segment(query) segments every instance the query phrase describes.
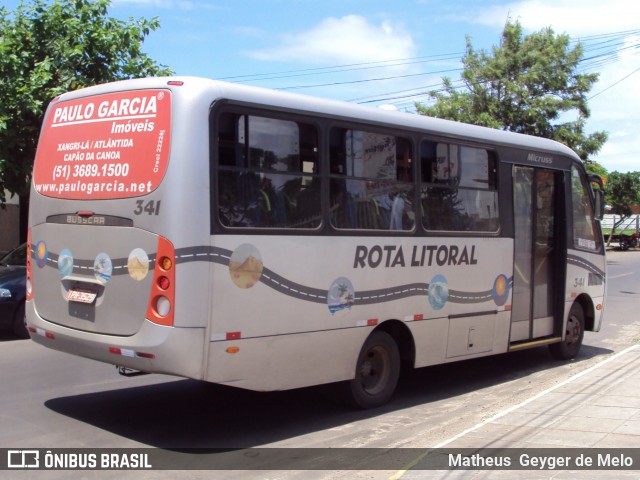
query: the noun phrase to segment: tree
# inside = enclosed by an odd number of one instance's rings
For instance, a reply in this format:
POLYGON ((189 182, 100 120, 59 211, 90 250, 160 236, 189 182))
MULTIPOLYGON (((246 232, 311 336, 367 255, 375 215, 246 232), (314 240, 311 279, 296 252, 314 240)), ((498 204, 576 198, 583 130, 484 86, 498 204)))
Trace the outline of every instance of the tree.
MULTIPOLYGON (((609 174, 606 168, 597 162, 590 160, 583 162, 587 172, 590 176, 595 175, 599 177, 602 181, 603 186, 606 185, 607 180, 609 174)), ((592 182, 591 185, 594 190, 600 190, 601 187, 598 183, 592 182)))
POLYGON ((587 94, 598 79, 598 74, 578 74, 577 68, 583 54, 582 46, 578 44, 571 49, 569 35, 555 35, 551 27, 524 37, 520 22, 507 22, 502 35, 500 45, 493 47, 491 54, 473 49, 470 38, 466 38, 466 52, 463 60, 462 89, 457 88, 449 78, 443 78, 444 86, 441 91, 433 91, 429 95, 434 102, 431 106, 416 104, 417 111, 421 114, 554 139, 572 148, 585 161, 600 150, 607 139, 607 132, 584 133, 585 121, 590 115, 587 100, 587 94), (559 119, 569 113, 577 114, 577 120, 563 122, 559 119))
POLYGON ((588 160, 583 163, 586 169, 589 174, 597 175, 602 178, 605 183, 608 176, 608 172, 606 168, 597 162, 588 160))
POLYGON ((122 21, 108 16, 109 0, 57 0, 52 3, 41 0, 24 0, 12 14, 4 7, 0 7, 0 90, 2 94, 0 102, 0 205, 5 203, 5 189, 20 196, 22 225, 21 230, 24 238, 28 198, 32 166, 44 112, 50 100, 67 91, 102 83, 128 78, 172 74, 171 70, 154 62, 142 50, 143 40, 160 26, 158 18, 122 21))
POLYGON ((632 214, 632 206, 640 204, 640 172, 635 172, 621 173, 616 171, 609 173, 607 178, 606 193, 606 202, 611 208, 611 212, 615 215, 619 215, 620 219, 614 222, 607 244, 609 245, 616 229, 626 221, 632 214))

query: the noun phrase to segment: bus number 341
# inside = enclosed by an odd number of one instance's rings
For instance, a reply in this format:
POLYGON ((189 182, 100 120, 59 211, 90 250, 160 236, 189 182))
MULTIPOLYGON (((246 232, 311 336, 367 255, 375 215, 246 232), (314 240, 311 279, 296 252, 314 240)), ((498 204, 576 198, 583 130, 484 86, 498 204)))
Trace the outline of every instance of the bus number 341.
POLYGON ((136 200, 136 207, 133 213, 136 215, 140 215, 144 213, 151 215, 159 215, 160 210, 161 202, 160 200, 156 201, 155 200, 151 200, 146 203, 142 200, 136 200))

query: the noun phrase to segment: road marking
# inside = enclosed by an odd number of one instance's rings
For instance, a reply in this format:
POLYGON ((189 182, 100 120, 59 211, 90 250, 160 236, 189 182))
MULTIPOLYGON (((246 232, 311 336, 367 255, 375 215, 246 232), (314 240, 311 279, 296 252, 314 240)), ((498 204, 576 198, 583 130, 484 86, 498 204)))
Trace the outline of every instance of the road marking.
MULTIPOLYGON (((600 362, 552 387, 514 406, 508 408, 464 431, 430 448, 435 449, 443 448, 447 445, 472 432, 524 406, 581 377, 590 373, 600 367, 626 354, 627 353, 640 347, 636 344, 629 347, 600 362)), ((389 478, 388 480, 398 480, 413 467, 429 454, 428 450, 417 457, 389 478)))
POLYGON ((608 276, 608 280, 624 277, 632 275, 633 275, 637 272, 627 272, 629 273, 625 273, 613 276, 608 276))

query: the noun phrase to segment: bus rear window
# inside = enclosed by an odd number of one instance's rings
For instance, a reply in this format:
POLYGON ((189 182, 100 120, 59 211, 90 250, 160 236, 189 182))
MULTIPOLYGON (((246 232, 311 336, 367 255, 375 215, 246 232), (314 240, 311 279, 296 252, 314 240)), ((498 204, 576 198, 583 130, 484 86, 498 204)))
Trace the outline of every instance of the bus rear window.
POLYGON ((155 190, 161 182, 167 168, 170 146, 171 96, 170 91, 162 89, 151 89, 106 94, 58 102, 51 107, 43 128, 35 160, 33 181, 36 191, 46 196, 57 198, 85 200, 131 197, 145 195, 155 190))

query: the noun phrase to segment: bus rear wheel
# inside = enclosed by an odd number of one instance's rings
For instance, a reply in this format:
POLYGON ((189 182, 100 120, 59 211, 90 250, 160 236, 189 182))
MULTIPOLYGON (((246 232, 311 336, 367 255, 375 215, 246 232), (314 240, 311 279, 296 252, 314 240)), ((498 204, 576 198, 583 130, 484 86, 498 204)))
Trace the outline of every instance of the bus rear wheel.
POLYGON ((397 385, 400 371, 400 356, 398 347, 394 339, 387 333, 383 331, 375 331, 368 337, 363 346, 358 357, 354 379, 346 383, 347 392, 347 399, 351 404, 364 409, 377 407, 387 403, 393 394, 397 385))
POLYGON ((584 327, 585 323, 583 310, 580 304, 574 303, 571 308, 568 316, 564 334, 564 340, 558 343, 549 346, 550 352, 555 359, 562 360, 567 360, 575 358, 579 352, 582 344, 584 333, 584 327))

